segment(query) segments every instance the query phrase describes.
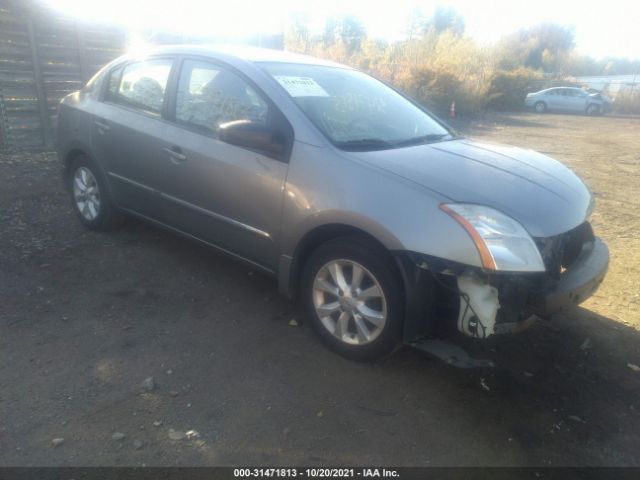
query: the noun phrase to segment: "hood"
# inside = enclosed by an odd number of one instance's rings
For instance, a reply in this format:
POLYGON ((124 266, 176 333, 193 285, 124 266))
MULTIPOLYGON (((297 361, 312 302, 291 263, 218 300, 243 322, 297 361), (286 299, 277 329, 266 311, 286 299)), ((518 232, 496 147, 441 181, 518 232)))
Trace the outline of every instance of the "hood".
POLYGON ((399 149, 368 152, 350 152, 348 155, 415 182, 455 202, 481 204, 497 209, 519 222, 533 237, 546 237, 563 233, 581 224, 588 216, 592 207, 592 197, 588 188, 573 172, 556 160, 536 152, 509 146, 490 144, 462 139, 399 149))

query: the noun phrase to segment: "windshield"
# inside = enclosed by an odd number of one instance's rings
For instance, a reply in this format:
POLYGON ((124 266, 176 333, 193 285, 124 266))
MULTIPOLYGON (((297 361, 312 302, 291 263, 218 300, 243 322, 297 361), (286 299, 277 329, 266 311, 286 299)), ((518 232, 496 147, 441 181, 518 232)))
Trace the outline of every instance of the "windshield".
POLYGON ((454 138, 451 133, 434 119, 401 95, 377 80, 361 72, 344 68, 313 65, 277 63, 262 63, 263 67, 282 86, 309 118, 328 138, 337 147, 347 150, 378 150, 441 141, 454 138))

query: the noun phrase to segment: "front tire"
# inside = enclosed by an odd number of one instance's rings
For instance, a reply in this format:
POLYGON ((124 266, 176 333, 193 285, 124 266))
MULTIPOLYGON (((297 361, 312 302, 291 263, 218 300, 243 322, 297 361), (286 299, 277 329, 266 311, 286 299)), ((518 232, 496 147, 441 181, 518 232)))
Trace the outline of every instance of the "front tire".
POLYGON ((318 335, 329 348, 348 358, 359 360, 370 360, 390 354, 399 344, 403 321, 403 314, 401 282, 388 252, 368 240, 357 237, 342 237, 328 242, 318 248, 307 261, 302 278, 302 299, 307 317, 318 335))
POLYGON ((83 224, 87 227, 94 230, 108 230, 119 227, 123 222, 123 215, 113 206, 106 184, 100 171, 86 155, 80 155, 71 162, 67 171, 67 182, 74 210, 83 224))
POLYGON ((586 114, 593 116, 598 115, 600 114, 601 110, 599 106, 595 104, 590 104, 587 108, 586 114))
POLYGON ((534 108, 536 112, 540 113, 544 113, 547 111, 547 107, 545 103, 541 101, 534 103, 534 108))

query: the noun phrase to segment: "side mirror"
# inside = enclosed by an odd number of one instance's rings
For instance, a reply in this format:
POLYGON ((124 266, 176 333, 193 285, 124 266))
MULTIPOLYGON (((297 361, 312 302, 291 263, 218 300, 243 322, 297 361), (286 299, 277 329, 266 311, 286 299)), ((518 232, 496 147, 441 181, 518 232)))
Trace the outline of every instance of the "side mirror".
POLYGON ((261 150, 277 154, 281 153, 284 150, 282 144, 276 140, 275 130, 271 127, 248 120, 238 120, 219 125, 219 140, 234 145, 251 149, 261 150))

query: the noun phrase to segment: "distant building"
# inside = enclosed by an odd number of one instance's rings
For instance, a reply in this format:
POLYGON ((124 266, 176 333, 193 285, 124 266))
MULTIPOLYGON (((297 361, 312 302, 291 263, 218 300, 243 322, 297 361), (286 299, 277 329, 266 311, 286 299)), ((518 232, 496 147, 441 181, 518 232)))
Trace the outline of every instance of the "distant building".
POLYGON ((593 76, 587 76, 575 77, 575 82, 587 87, 600 91, 605 92, 613 96, 617 95, 619 92, 627 90, 640 90, 640 74, 636 74, 634 75, 615 75, 593 76))

